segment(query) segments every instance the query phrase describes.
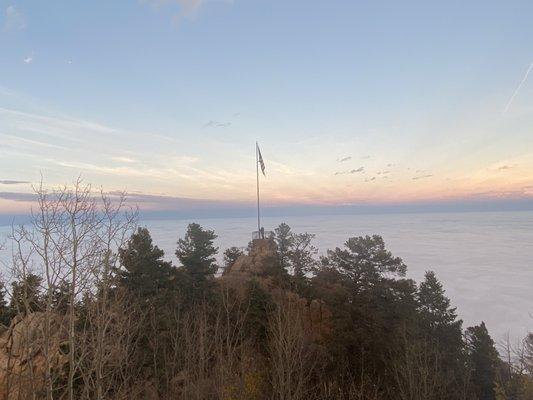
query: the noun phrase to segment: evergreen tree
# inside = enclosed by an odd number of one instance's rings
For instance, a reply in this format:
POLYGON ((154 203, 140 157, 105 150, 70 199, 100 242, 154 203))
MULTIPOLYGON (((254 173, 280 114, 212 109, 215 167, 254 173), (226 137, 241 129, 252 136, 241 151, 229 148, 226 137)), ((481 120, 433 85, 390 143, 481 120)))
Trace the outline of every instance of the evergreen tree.
POLYGON ((233 265, 241 255, 245 255, 243 251, 237 247, 231 247, 227 249, 226 249, 223 254, 224 260, 224 269, 226 270, 232 267, 233 265))
POLYGON ((327 264, 332 266, 349 279, 353 284, 361 284, 374 282, 384 277, 386 274, 390 276, 404 276, 407 268, 401 258, 392 256, 391 252, 386 250, 384 242, 381 236, 375 235, 371 236, 367 236, 361 237, 351 237, 345 244, 345 249, 338 248, 328 251, 328 256, 324 260, 327 264))
POLYGON ((12 294, 10 307, 13 313, 15 314, 19 313, 24 315, 29 312, 43 311, 43 303, 41 295, 41 288, 42 278, 34 274, 31 273, 26 276, 26 278, 20 281, 16 281, 12 283, 12 294))
POLYGON ((7 327, 10 323, 12 317, 12 313, 7 301, 6 296, 6 291, 5 284, 4 282, 0 282, 0 324, 7 327))
POLYGON ((496 399, 495 386, 496 388, 496 374, 500 361, 494 342, 490 336, 483 321, 479 326, 469 327, 466 332, 467 342, 469 353, 470 363, 472 371, 472 381, 474 392, 479 400, 492 400, 496 399))
POLYGON ((307 290, 308 282, 307 274, 314 270, 317 264, 316 255, 319 251, 312 244, 315 235, 307 233, 295 234, 287 223, 282 223, 274 231, 273 239, 276 244, 278 259, 280 268, 287 273, 292 273, 292 286, 294 290, 300 294, 304 295, 307 290))
POLYGON ((421 322, 428 337, 434 341, 441 347, 446 350, 443 352, 450 362, 455 359, 458 363, 463 351, 462 330, 462 321, 457 319, 456 308, 450 306, 450 300, 445 296, 445 292, 442 285, 438 280, 432 270, 425 273, 425 280, 420 283, 417 294, 417 300, 419 304, 419 311, 421 315, 421 322))
POLYGON ((277 246, 277 251, 279 258, 279 263, 282 268, 287 271, 290 267, 290 258, 291 250, 294 244, 294 238, 290 227, 286 223, 282 223, 274 230, 274 240, 277 246))
POLYGON ((524 349, 523 362, 526 369, 529 375, 533 378, 533 333, 529 333, 524 340, 524 349))
POLYGON ((124 287, 131 293, 143 299, 152 298, 163 293, 176 288, 177 272, 170 262, 163 260, 164 252, 153 244, 149 231, 145 228, 138 228, 137 232, 132 235, 125 248, 119 250, 120 263, 123 269, 118 274, 120 283, 124 287))
POLYGON ((253 340, 261 346, 264 345, 267 337, 268 325, 268 314, 274 309, 274 304, 271 295, 263 289, 257 280, 251 280, 248 284, 246 295, 247 303, 249 304, 246 316, 245 326, 246 336, 253 340))
POLYGON ((405 273, 406 267, 401 258, 395 257, 386 249, 382 238, 378 236, 352 237, 345 244, 345 249, 338 248, 328 251, 328 256, 321 258, 322 264, 313 280, 312 290, 327 302, 333 314, 336 333, 330 337, 331 369, 337 375, 349 380, 361 379, 364 370, 364 379, 379 381, 384 388, 392 384, 389 363, 390 354, 398 353, 401 346, 401 337, 406 330, 412 330, 416 317, 417 305, 415 299, 417 287, 412 280, 400 279, 405 273))
POLYGON ((66 281, 62 281, 57 287, 55 287, 52 293, 52 309, 58 312, 62 313, 66 313, 68 309, 70 300, 70 287, 71 287, 70 283, 66 281))
POLYGON ((425 273, 425 280, 420 283, 416 295, 420 317, 418 319, 421 330, 421 335, 420 339, 431 344, 436 360, 434 361, 439 367, 441 385, 449 395, 450 399, 455 398, 452 394, 461 386, 460 382, 464 382, 466 378, 464 348, 462 333, 462 321, 457 319, 456 308, 450 306, 450 301, 446 296, 442 285, 438 280, 432 270, 425 273))
POLYGON ((212 286, 214 275, 218 268, 215 257, 219 249, 212 244, 217 237, 213 230, 204 230, 198 223, 191 223, 188 227, 185 237, 178 240, 176 252, 176 255, 182 264, 182 268, 189 280, 192 298, 202 297, 208 289, 212 286))
MULTIPOLYGON (((119 250, 119 258, 122 269, 118 273, 119 285, 130 294, 134 312, 139 327, 134 340, 135 344, 132 359, 134 368, 145 369, 149 370, 164 365, 167 350, 171 345, 169 338, 170 332, 175 332, 177 328, 174 317, 179 307, 185 279, 182 273, 169 262, 163 259, 164 252, 154 245, 148 229, 140 227, 130 238, 125 248, 119 250)), ((163 378, 159 373, 152 378, 159 382, 163 378)))
POLYGON ((318 251, 311 243, 315 236, 315 235, 307 233, 303 233, 301 234, 293 234, 293 245, 290 251, 289 258, 292 269, 294 285, 296 292, 302 295, 305 295, 307 290, 308 280, 307 274, 313 271, 317 264, 315 257, 318 251))
POLYGON ((425 280, 421 283, 420 283, 417 295, 421 313, 432 327, 448 325, 453 323, 457 320, 456 308, 452 308, 450 305, 450 301, 446 296, 442 285, 438 280, 434 272, 428 270, 425 274, 425 280))

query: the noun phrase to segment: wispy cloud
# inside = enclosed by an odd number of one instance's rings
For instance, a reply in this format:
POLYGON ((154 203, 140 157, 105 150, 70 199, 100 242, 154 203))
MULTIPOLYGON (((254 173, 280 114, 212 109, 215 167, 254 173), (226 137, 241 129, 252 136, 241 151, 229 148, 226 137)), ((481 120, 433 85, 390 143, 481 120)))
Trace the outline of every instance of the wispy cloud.
POLYGON ((229 127, 231 124, 231 122, 222 122, 211 120, 202 126, 205 128, 211 127, 216 128, 223 127, 221 128, 229 127))
POLYGON ((350 156, 346 156, 348 157, 345 157, 337 159, 338 162, 345 162, 350 160, 353 158, 350 156))
POLYGON ((412 176, 412 180, 417 180, 429 178, 435 176, 432 174, 426 174, 424 175, 420 175, 413 177, 412 176))
POLYGON ((509 165, 503 165, 499 167, 495 170, 499 171, 502 171, 511 169, 515 166, 509 165))
POLYGON ((27 25, 26 20, 22 12, 20 12, 15 6, 11 5, 6 8, 4 13, 5 19, 3 27, 4 31, 8 31, 21 30, 25 29, 27 25))
MULTIPOLYGON (((27 169, 47 171, 58 179, 64 179, 80 173, 94 181, 102 179, 117 183, 128 178, 131 186, 136 188, 157 187, 167 185, 175 190, 178 184, 182 193, 194 196, 212 194, 215 187, 234 194, 244 192, 242 184, 248 177, 242 175, 242 171, 232 165, 216 166, 210 161, 199 164, 197 154, 183 154, 168 143, 182 143, 178 140, 150 132, 137 132, 113 128, 96 123, 67 116, 50 116, 8 109, 0 107, 0 150, 5 158, 25 163, 27 169)), ((280 170, 286 176, 298 173, 289 171, 283 166, 271 162, 272 170, 280 170)))
POLYGON ((339 171, 334 173, 334 175, 338 175, 351 174, 361 173, 364 172, 364 167, 358 167, 360 168, 344 171, 339 171))
MULTIPOLYGON (((234 207, 242 204, 246 204, 246 202, 213 200, 193 198, 181 197, 163 194, 137 193, 126 193, 126 196, 129 203, 134 204, 141 208, 155 208, 161 210, 181 210, 202 209, 218 207, 234 207)), ((112 191, 107 193, 112 196, 118 195, 119 196, 124 193, 120 191, 112 191)))
POLYGON ((7 139, 6 142, 13 144, 23 144, 28 145, 34 147, 41 147, 52 148, 66 150, 69 148, 60 145, 49 143, 17 136, 0 133, 0 137, 7 139))
POLYGON ((31 202, 36 201, 37 197, 35 193, 30 193, 8 192, 0 192, 0 199, 13 201, 18 202, 31 202))
POLYGON ((507 113, 515 98, 518 94, 522 87, 526 82, 530 73, 533 68, 533 61, 529 66, 527 70, 522 79, 518 85, 507 103, 504 109, 503 114, 507 113))
POLYGON ((33 57, 31 56, 29 56, 24 59, 23 60, 24 63, 27 64, 31 64, 33 61, 33 57))
POLYGON ((114 156, 109 158, 113 161, 124 163, 134 163, 138 161, 134 159, 134 158, 122 156, 114 156))
POLYGON ((15 185, 24 184, 28 184, 31 182, 27 181, 17 180, 12 180, 6 179, 4 180, 0 180, 0 184, 7 185, 15 185))
POLYGON ((112 167, 104 165, 98 165, 93 163, 70 161, 66 161, 51 159, 45 160, 50 163, 58 166, 75 170, 77 173, 82 172, 95 172, 107 175, 112 175, 126 177, 163 178, 165 175, 165 170, 152 168, 132 168, 123 166, 117 167, 112 167))

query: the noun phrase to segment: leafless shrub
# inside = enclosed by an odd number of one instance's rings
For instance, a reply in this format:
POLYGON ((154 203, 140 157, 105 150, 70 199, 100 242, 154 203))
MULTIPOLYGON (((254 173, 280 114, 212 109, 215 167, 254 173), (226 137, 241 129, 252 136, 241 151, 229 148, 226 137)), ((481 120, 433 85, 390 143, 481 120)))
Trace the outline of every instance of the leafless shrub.
POLYGON ((304 318, 301 305, 296 298, 286 297, 279 300, 276 309, 272 313, 269 320, 269 329, 268 348, 271 386, 272 390, 272 398, 278 400, 296 400, 303 399, 313 392, 312 377, 317 363, 316 354, 313 350, 310 338, 304 328, 304 318))

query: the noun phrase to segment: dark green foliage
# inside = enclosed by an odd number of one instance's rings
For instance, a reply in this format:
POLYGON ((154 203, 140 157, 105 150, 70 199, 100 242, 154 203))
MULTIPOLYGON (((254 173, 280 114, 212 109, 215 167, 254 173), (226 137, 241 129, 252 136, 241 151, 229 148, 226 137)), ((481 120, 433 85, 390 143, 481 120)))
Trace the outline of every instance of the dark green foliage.
POLYGON ((496 375, 498 367, 501 362, 493 340, 492 340, 483 321, 480 325, 467 328, 466 333, 469 356, 472 372, 472 383, 475 394, 479 400, 495 400, 495 395, 496 375))
POLYGON ((262 347, 265 345, 268 327, 267 324, 269 313, 274 309, 274 304, 271 295, 262 288, 257 280, 251 280, 248 284, 248 286, 245 298, 249 306, 245 323, 245 328, 246 336, 256 342, 262 347))
POLYGON ((23 280, 12 282, 12 294, 10 307, 13 311, 14 314, 20 313, 21 314, 25 314, 29 312, 42 311, 44 307, 41 292, 41 288, 42 278, 34 274, 29 273, 23 280))
POLYGON ((217 237, 213 230, 204 230, 198 223, 190 223, 184 238, 178 240, 176 255, 184 267, 192 274, 201 274, 211 275, 215 273, 217 269, 215 256, 219 249, 212 244, 217 237), (201 266, 201 271, 196 270, 201 266))
POLYGON ((328 256, 322 258, 322 265, 318 270, 312 285, 313 292, 329 304, 334 314, 335 332, 331 337, 330 348, 333 358, 331 366, 334 375, 345 375, 347 380, 359 376, 362 369, 373 380, 384 379, 388 366, 389 353, 398 344, 406 326, 413 326, 415 321, 417 305, 415 300, 416 286, 412 280, 397 279, 404 275, 406 268, 402 260, 393 256, 385 248, 382 238, 378 236, 350 238, 345 245, 345 249, 338 248, 328 252, 328 256))
POLYGON ((275 230, 272 238, 276 244, 279 264, 280 268, 290 274, 291 288, 300 295, 309 296, 309 275, 313 272, 317 265, 316 257, 318 250, 312 244, 315 235, 307 233, 294 233, 286 223, 282 223, 275 230))
POLYGON ((458 398, 461 393, 456 389, 465 386, 467 372, 466 368, 465 349, 462 334, 462 321, 457 318, 456 308, 450 306, 450 301, 446 296, 442 285, 432 270, 425 273, 425 279, 420 283, 416 297, 418 304, 419 317, 418 318, 419 338, 431 346, 433 359, 439 366, 440 382, 439 387, 451 395, 455 393, 458 398))
POLYGON ((444 326, 457 322, 456 308, 452 308, 450 305, 450 300, 445 296, 442 284, 437 279, 433 271, 428 271, 425 275, 425 279, 419 286, 417 297, 420 305, 420 311, 427 323, 433 328, 444 326))
POLYGON ((8 303, 6 297, 7 294, 4 282, 0 282, 0 324, 7 327, 10 323, 13 314, 11 309, 8 305, 8 303))
POLYGON ((293 237, 291 229, 286 223, 282 223, 275 229, 274 234, 274 240, 276 244, 279 257, 279 262, 282 269, 288 270, 290 265, 290 252, 293 245, 293 237))
POLYGON ((58 286, 53 289, 52 294, 52 309, 62 313, 66 313, 68 309, 70 302, 70 289, 71 285, 67 281, 62 281, 58 286))
POLYGON ((523 356, 525 369, 529 375, 530 374, 533 378, 533 333, 529 333, 527 337, 524 340, 524 349, 523 356))
POLYGON ((170 262, 163 260, 164 252, 156 246, 154 246, 148 229, 144 228, 140 228, 132 235, 125 248, 119 250, 120 261, 122 268, 118 274, 120 284, 131 293, 141 298, 147 299, 162 295, 164 293, 176 289, 176 282, 178 278, 177 271, 170 262))
POLYGON ((242 250, 237 247, 231 247, 227 249, 226 249, 223 254, 224 258, 224 266, 225 270, 231 268, 236 261, 240 256, 244 254, 242 250))
POLYGON ((201 299, 212 286, 214 276, 218 268, 215 257, 219 249, 212 244, 217 237, 213 231, 209 230, 204 230, 198 223, 191 223, 188 227, 185 237, 178 240, 176 252, 175 253, 182 265, 182 269, 189 280, 190 287, 190 291, 189 295, 194 299, 201 299))
POLYGON ((399 277, 404 276, 407 268, 400 257, 393 257, 391 253, 385 249, 385 245, 381 236, 373 235, 374 236, 356 237, 350 238, 345 244, 345 249, 338 248, 328 251, 327 263, 335 267, 340 273, 344 275, 354 284, 364 285, 378 280, 383 279, 383 274, 387 274, 392 277, 399 277))
MULTIPOLYGON (((130 302, 136 314, 136 320, 140 327, 138 333, 135 337, 135 360, 134 364, 135 368, 146 369, 155 368, 155 365, 164 365, 166 348, 170 348, 169 333, 175 330, 173 317, 179 310, 180 304, 185 301, 184 297, 188 286, 188 278, 184 272, 179 270, 163 259, 164 252, 153 244, 149 231, 145 228, 139 228, 137 232, 132 235, 125 248, 119 250, 120 261, 122 268, 118 273, 119 283, 130 295, 130 302)), ((162 378, 159 371, 153 378, 159 383, 162 378)))
POLYGON ((319 252, 311 243, 315 236, 308 233, 304 233, 300 234, 293 234, 293 246, 289 254, 289 258, 293 276, 293 288, 299 295, 307 296, 309 292, 309 274, 313 272, 317 264, 315 256, 319 252))
POLYGON ((262 274, 261 276, 268 279, 272 280, 273 284, 280 288, 287 289, 291 287, 291 278, 286 269, 281 266, 279 258, 275 254, 263 258, 264 265, 262 274))
POLYGON ((441 356, 449 366, 458 368, 464 361, 464 346, 462 336, 462 321, 457 318, 456 308, 450 306, 450 301, 446 296, 442 285, 436 277, 434 271, 428 271, 425 275, 425 280, 420 284, 418 289, 417 298, 419 305, 420 321, 422 332, 441 352, 441 356))
POLYGON ((342 248, 337 248, 328 252, 312 280, 312 294, 328 303, 333 312, 335 327, 328 346, 331 362, 330 367, 332 375, 348 381, 367 382, 379 382, 378 390, 387 399, 387 393, 394 397, 397 385, 408 385, 402 388, 402 396, 411 398, 416 393, 433 393, 431 398, 461 399, 466 373, 462 338, 461 323, 434 274, 428 273, 424 282, 417 286, 414 281, 404 278, 406 267, 402 260, 394 256, 386 249, 382 238, 378 236, 351 237, 342 248), (431 379, 431 386, 422 387, 422 380, 431 379))

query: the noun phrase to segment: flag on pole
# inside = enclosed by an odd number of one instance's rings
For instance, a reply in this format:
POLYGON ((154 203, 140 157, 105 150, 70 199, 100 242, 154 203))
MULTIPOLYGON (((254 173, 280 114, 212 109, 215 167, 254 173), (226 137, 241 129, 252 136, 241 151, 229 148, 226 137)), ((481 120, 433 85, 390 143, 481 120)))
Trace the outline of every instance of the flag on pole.
POLYGON ((258 155, 258 161, 260 165, 261 169, 262 172, 265 177, 265 166, 259 147, 257 143, 256 143, 258 155))

